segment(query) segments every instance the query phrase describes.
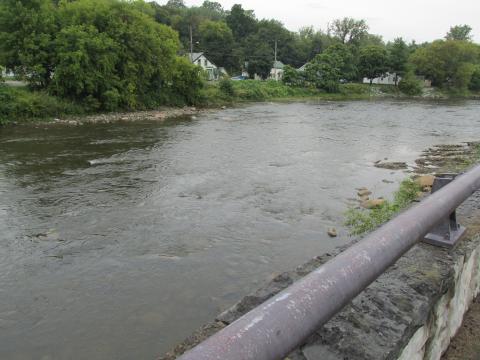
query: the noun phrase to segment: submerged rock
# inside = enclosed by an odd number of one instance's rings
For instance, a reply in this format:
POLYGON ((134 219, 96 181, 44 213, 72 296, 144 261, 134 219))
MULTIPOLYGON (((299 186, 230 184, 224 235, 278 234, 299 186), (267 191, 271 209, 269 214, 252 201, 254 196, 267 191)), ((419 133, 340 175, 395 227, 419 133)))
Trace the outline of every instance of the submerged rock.
POLYGON ((382 206, 385 202, 385 199, 380 199, 373 199, 362 202, 361 206, 367 209, 370 209, 382 206))
POLYGON ((359 190, 357 194, 358 194, 358 196, 362 198, 363 197, 368 196, 372 194, 372 192, 367 189, 362 189, 360 190, 359 190))
POLYGON ((392 170, 396 170, 407 169, 408 167, 407 163, 405 162, 382 162, 375 164, 375 167, 380 168, 392 170))

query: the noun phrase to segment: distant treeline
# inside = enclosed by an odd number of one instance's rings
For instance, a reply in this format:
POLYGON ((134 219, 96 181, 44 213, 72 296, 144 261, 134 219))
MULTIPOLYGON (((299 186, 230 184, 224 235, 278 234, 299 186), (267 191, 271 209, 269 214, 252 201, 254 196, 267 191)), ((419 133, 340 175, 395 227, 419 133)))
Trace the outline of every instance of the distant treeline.
POLYGON ((407 43, 401 38, 385 43, 379 35, 370 34, 366 21, 347 18, 334 20, 328 29, 322 30, 306 27, 297 32, 288 31, 278 20, 256 19, 254 11, 245 9, 237 4, 227 11, 218 2, 206 1, 201 6, 187 7, 182 0, 171 0, 164 6, 155 2, 111 0, 1 0, 0 5, 0 64, 28 82, 30 87, 79 104, 90 111, 151 108, 163 104, 177 105, 198 103, 204 82, 201 69, 191 64, 184 55, 190 52, 191 45, 194 52, 204 52, 211 61, 234 76, 243 70, 267 79, 273 63, 276 49, 277 59, 287 65, 284 80, 287 85, 298 87, 312 87, 329 92, 337 92, 339 82, 355 82, 364 77, 373 78, 389 72, 404 78, 400 85, 407 93, 417 93, 419 85, 414 75, 421 75, 431 80, 433 85, 453 91, 480 90, 480 46, 472 42, 470 26, 464 25, 452 27, 444 39, 422 44, 407 43), (302 73, 294 70, 307 63, 302 73))

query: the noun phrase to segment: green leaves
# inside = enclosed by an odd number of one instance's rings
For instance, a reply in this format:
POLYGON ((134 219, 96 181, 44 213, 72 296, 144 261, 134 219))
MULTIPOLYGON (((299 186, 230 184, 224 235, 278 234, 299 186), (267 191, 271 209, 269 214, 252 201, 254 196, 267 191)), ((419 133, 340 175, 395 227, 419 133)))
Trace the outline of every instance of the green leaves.
POLYGON ((360 50, 359 61, 359 71, 361 75, 371 80, 384 74, 388 69, 388 55, 386 49, 380 46, 372 45, 363 48, 360 50))
POLYGON ((446 88, 450 90, 458 90, 462 91, 467 89, 471 80, 472 76, 475 71, 475 65, 480 64, 480 46, 476 44, 466 41, 448 40, 438 40, 426 46, 418 49, 412 55, 410 60, 415 67, 417 73, 421 74, 432 80, 433 85, 446 88))

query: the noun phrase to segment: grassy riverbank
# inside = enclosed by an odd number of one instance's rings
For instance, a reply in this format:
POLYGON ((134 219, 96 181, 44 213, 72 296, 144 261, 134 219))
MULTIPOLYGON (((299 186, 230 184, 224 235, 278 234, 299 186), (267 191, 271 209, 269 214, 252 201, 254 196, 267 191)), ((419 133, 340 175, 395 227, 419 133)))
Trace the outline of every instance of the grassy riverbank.
MULTIPOLYGON (((213 108, 251 102, 274 101, 315 100, 363 100, 385 98, 409 98, 404 95, 394 86, 361 84, 357 83, 341 84, 338 93, 329 93, 313 88, 292 87, 286 85, 281 82, 248 80, 244 81, 233 81, 225 80, 218 82, 206 84, 193 104, 200 108, 213 108)), ((101 114, 91 110, 87 104, 71 102, 48 94, 44 91, 32 91, 25 87, 16 87, 0 85, 0 125, 33 121, 47 121, 56 118, 66 119, 64 118, 101 114)), ((428 89, 424 94, 423 98, 448 98, 452 96, 435 89, 428 89)), ((457 98, 472 98, 474 94, 453 94, 457 98)), ((149 106, 139 110, 154 110, 157 108, 149 106)), ((121 111, 128 111, 128 109, 117 109, 121 111)))

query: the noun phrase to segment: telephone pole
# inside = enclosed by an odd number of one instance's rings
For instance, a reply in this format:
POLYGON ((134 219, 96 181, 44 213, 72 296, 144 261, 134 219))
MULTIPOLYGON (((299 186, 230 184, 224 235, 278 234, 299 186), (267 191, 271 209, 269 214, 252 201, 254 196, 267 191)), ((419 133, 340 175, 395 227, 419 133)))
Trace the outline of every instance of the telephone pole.
POLYGON ((189 27, 190 35, 190 57, 192 63, 193 61, 193 31, 191 23, 189 27))
POLYGON ((274 64, 273 69, 274 67, 275 80, 278 81, 277 70, 276 66, 277 62, 277 41, 275 38, 275 43, 274 60, 274 64))

